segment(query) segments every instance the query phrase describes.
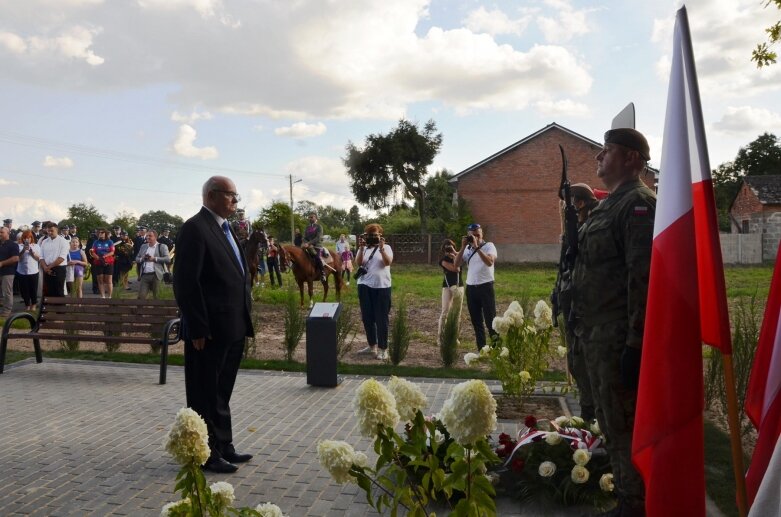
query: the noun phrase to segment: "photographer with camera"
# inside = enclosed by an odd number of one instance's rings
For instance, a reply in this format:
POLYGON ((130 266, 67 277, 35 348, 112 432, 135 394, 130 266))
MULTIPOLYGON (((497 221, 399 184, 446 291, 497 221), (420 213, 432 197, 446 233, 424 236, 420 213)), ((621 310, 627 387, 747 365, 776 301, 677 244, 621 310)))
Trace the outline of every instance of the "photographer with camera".
POLYGON ((378 360, 388 360, 387 348, 388 344, 389 314, 391 306, 391 278, 390 269, 393 259, 393 252, 382 236, 383 230, 379 224, 370 224, 365 227, 365 233, 359 237, 358 242, 359 248, 356 259, 358 266, 354 276, 358 287, 358 295, 362 319, 368 342, 368 346, 358 352, 364 354, 375 354, 378 360))
POLYGON ((459 267, 466 263, 467 269, 466 291, 467 305, 474 330, 478 352, 486 345, 485 326, 493 340, 497 339, 498 335, 492 326, 496 313, 494 286, 494 265, 497 258, 497 252, 493 243, 483 240, 483 232, 479 223, 473 223, 467 226, 468 234, 462 237, 461 248, 455 258, 455 265, 459 267))
POLYGON ((455 265, 456 252, 455 249, 455 243, 449 239, 445 239, 442 243, 440 250, 440 256, 439 263, 443 270, 442 294, 441 298, 442 304, 442 311, 439 319, 438 328, 438 343, 443 323, 446 319, 452 305, 457 294, 461 295, 457 303, 459 304, 458 312, 460 320, 463 289, 463 284, 461 268, 455 265))

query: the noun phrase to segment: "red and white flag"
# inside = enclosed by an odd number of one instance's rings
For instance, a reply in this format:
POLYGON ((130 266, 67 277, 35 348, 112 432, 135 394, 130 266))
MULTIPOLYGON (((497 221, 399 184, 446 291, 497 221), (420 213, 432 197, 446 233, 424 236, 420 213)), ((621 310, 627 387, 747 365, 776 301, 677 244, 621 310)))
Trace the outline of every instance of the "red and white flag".
POLYGON ((646 484, 646 511, 649 516, 705 516, 705 485, 704 468, 702 342, 718 347, 724 353, 732 353, 723 269, 714 197, 701 107, 686 10, 682 8, 677 12, 664 132, 641 368, 633 442, 632 458, 646 484))
POLYGON ((746 476, 747 493, 749 504, 753 502, 781 432, 781 353, 781 328, 779 328, 781 308, 781 245, 779 245, 775 268, 750 378, 745 403, 745 411, 759 433, 749 469, 746 476))

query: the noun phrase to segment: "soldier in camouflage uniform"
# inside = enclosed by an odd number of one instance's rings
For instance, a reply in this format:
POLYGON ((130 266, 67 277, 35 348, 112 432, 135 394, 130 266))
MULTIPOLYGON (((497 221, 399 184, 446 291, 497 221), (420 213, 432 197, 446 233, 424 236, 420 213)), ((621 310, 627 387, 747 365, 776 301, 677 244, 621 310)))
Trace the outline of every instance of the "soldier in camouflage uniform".
MULTIPOLYGON (((564 319, 564 333, 567 346, 567 366, 576 383, 578 391, 581 411, 580 416, 589 423, 596 417, 588 370, 585 363, 585 356, 574 334, 574 319, 570 321, 572 294, 572 271, 560 271, 557 278, 558 298, 558 303, 564 319)), ((577 211, 578 223, 579 228, 586 222, 591 212, 599 203, 591 187, 584 183, 578 183, 571 186, 572 202, 577 211)), ((562 235, 562 258, 568 242, 566 236, 562 235)))
POLYGON ((644 136, 633 129, 623 128, 608 131, 605 135, 605 146, 597 156, 598 175, 610 192, 610 196, 593 210, 589 219, 579 230, 579 248, 573 276, 574 287, 573 308, 576 313, 575 333, 585 353, 585 362, 589 371, 598 422, 605 435, 619 503, 610 515, 629 516, 644 516, 644 488, 643 481, 631 462, 631 449, 648 287, 656 196, 639 178, 650 158, 648 143, 644 136))

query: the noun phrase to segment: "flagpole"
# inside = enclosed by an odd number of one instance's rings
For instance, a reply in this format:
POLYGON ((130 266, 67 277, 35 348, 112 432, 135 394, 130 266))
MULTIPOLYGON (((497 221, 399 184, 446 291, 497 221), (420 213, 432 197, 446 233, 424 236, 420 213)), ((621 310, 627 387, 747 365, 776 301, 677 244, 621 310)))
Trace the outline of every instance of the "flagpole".
POLYGON ((728 418, 732 455, 732 461, 736 487, 737 507, 740 517, 746 517, 748 512, 743 459, 743 453, 740 429, 739 424, 733 362, 731 354, 722 354, 722 360, 727 400, 728 418))

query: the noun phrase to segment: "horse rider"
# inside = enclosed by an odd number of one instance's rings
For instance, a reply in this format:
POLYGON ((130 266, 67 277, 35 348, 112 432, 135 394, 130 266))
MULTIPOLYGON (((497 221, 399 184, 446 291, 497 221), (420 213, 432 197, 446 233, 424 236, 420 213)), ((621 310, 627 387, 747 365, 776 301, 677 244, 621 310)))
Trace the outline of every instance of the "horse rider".
POLYGON ((320 274, 322 283, 326 281, 326 273, 324 259, 328 257, 328 250, 322 246, 321 242, 323 234, 322 226, 318 222, 318 218, 316 212, 311 212, 308 217, 310 223, 304 231, 302 248, 313 258, 316 269, 320 274))
POLYGON ((249 220, 245 218, 245 209, 238 208, 236 212, 238 219, 232 223, 233 229, 239 240, 240 244, 242 244, 248 239, 251 232, 250 224, 249 220))

